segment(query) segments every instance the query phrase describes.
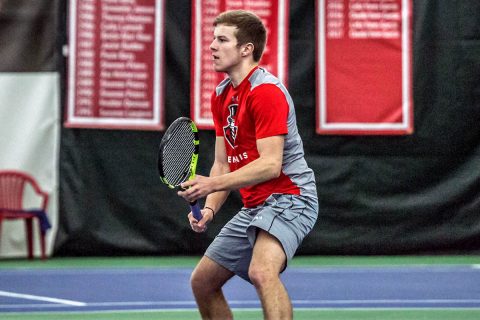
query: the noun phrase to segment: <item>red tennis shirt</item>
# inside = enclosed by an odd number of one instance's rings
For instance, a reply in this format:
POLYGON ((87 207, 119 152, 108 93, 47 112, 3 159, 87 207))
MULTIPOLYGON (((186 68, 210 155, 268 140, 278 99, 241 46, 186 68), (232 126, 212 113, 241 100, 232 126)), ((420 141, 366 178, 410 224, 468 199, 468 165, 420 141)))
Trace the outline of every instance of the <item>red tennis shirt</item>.
POLYGON ((245 207, 254 207, 260 205, 271 195, 275 193, 288 194, 301 194, 302 184, 309 184, 308 189, 315 189, 310 180, 305 182, 301 171, 308 169, 303 158, 303 147, 296 128, 293 103, 287 91, 275 77, 262 68, 255 67, 238 87, 234 87, 228 78, 221 82, 213 93, 211 106, 215 126, 216 136, 224 137, 228 162, 231 171, 235 171, 258 158, 259 154, 255 140, 278 135, 286 135, 282 171, 279 177, 259 184, 245 187, 240 189, 241 196, 245 207), (296 156, 288 153, 297 152, 296 156), (302 163, 287 163, 299 161, 302 163), (298 169, 292 169, 295 165, 298 169))

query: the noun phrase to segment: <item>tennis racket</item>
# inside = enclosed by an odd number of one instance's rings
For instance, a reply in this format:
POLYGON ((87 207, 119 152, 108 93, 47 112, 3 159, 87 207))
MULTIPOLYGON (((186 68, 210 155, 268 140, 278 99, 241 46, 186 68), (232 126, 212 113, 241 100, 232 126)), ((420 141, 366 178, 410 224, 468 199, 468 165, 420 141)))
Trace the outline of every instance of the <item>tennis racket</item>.
MULTIPOLYGON (((199 148, 199 137, 197 128, 194 122, 190 119, 186 117, 180 117, 173 122, 168 128, 163 136, 159 146, 158 157, 158 172, 162 182, 172 189, 179 188, 182 183, 186 181, 194 178, 197 164, 199 148)), ((198 203, 195 201, 189 204, 194 218, 200 221, 202 217, 198 203)))

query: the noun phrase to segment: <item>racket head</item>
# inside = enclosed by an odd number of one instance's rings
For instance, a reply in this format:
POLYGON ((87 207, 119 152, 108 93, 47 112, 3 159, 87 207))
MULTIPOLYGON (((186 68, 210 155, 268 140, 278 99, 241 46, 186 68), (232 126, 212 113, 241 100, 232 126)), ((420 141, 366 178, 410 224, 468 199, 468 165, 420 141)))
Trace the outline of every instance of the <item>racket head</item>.
POLYGON ((184 117, 180 117, 173 122, 168 128, 162 138, 159 146, 157 163, 158 171, 161 181, 171 188, 175 188, 180 186, 180 184, 194 177, 195 175, 198 158, 199 146, 199 139, 198 130, 195 124, 190 118, 184 117))

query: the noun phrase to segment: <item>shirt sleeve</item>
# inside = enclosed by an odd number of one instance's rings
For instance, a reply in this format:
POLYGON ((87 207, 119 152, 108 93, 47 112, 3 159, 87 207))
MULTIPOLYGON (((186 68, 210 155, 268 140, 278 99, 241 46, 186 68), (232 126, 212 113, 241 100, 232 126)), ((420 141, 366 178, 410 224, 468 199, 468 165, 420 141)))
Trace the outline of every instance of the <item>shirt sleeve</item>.
POLYGON ((263 84, 253 89, 250 95, 250 106, 253 120, 255 124, 256 132, 256 139, 260 139, 272 136, 288 134, 287 118, 288 119, 289 106, 285 95, 280 88, 273 84, 263 84))

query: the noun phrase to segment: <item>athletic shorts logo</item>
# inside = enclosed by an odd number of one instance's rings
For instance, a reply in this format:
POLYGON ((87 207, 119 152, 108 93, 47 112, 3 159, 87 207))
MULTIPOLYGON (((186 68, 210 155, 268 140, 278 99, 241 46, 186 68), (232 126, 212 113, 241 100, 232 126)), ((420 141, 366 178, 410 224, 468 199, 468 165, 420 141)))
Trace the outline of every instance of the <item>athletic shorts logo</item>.
POLYGON ((235 148, 235 142, 237 135, 238 131, 238 127, 235 125, 235 121, 234 116, 236 115, 238 107, 238 104, 232 104, 228 106, 228 107, 230 114, 227 118, 227 125, 223 127, 224 134, 225 138, 229 144, 234 150, 235 148))

